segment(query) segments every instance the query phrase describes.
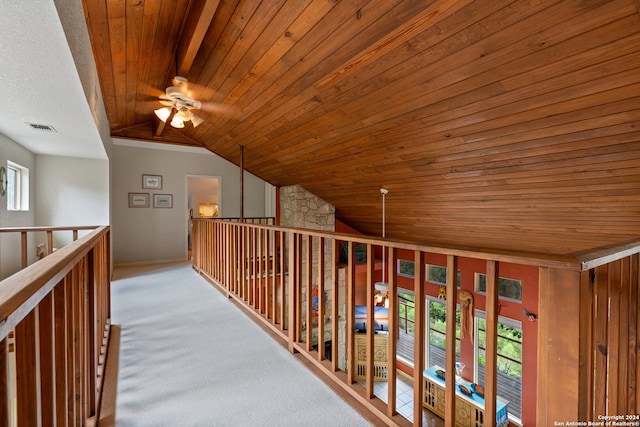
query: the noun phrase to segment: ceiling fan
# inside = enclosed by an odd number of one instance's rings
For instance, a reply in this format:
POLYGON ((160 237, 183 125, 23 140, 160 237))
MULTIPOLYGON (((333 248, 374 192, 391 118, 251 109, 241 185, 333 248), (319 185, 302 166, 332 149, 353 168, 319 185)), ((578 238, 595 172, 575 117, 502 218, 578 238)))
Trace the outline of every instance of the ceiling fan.
POLYGON ((202 106, 201 102, 191 97, 187 87, 188 80, 184 77, 180 76, 175 76, 173 80, 173 85, 166 88, 165 93, 159 96, 160 102, 164 107, 154 110, 154 112, 161 121, 165 123, 171 118, 170 124, 175 128, 184 128, 186 122, 191 122, 194 128, 204 122, 204 119, 192 112, 192 110, 199 110, 202 106))

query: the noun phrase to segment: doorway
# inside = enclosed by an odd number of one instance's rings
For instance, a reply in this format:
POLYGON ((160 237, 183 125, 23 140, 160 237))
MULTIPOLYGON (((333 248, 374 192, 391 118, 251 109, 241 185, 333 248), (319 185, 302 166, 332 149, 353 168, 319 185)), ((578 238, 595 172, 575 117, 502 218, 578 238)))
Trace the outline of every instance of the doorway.
POLYGON ((192 248, 192 218, 217 218, 221 216, 222 209, 221 202, 220 186, 221 176, 187 175, 187 239, 187 251, 188 249, 187 259, 191 260, 192 248))

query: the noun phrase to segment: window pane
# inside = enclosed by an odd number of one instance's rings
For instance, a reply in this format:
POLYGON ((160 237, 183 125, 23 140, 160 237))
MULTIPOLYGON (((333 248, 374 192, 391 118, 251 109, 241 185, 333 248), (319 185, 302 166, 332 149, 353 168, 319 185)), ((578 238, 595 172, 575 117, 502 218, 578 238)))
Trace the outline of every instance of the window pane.
POLYGON ((447 268, 439 266, 432 265, 428 265, 427 272, 427 280, 436 283, 446 284, 446 280, 447 268))
MULTIPOLYGON (((431 282, 446 285, 447 268, 435 265, 427 265, 427 280, 431 282)), ((461 270, 458 270, 456 280, 457 287, 460 288, 461 276, 461 270)))
POLYGON ((414 277, 414 262, 406 260, 398 260, 398 274, 403 276, 410 277, 414 277))
POLYGON ((18 174, 16 170, 10 167, 7 170, 7 210, 18 210, 17 201, 18 192, 17 189, 17 176, 18 174))
MULTIPOLYGON (((500 277, 498 280, 498 291, 499 297, 507 298, 521 302, 522 300, 522 281, 518 280, 500 277)), ((475 278, 477 282, 476 287, 478 293, 485 294, 486 292, 486 275, 478 273, 475 278)))
MULTIPOLYGON (((521 420, 522 363, 522 329, 500 323, 498 324, 497 385, 498 395, 509 402, 509 414, 521 420)), ((485 329, 486 323, 484 318, 476 317, 477 327, 477 337, 476 341, 477 345, 478 363, 477 382, 484 386, 485 384, 485 375, 486 355, 485 351, 486 339, 485 329)))
POLYGON ((401 357, 413 363, 414 357, 414 328, 415 322, 415 299, 413 294, 405 292, 399 291, 398 295, 399 305, 399 327, 400 331, 398 339, 397 353, 401 357))
POLYGON ((7 210, 29 210, 29 169, 8 160, 7 161, 7 210))
MULTIPOLYGON (((429 300, 429 341, 428 356, 429 366, 438 365, 442 367, 445 363, 446 335, 446 307, 444 303, 437 301, 429 300)), ((460 343, 459 338, 460 334, 459 321, 459 310, 456 313, 456 355, 459 356, 460 350, 460 343)))

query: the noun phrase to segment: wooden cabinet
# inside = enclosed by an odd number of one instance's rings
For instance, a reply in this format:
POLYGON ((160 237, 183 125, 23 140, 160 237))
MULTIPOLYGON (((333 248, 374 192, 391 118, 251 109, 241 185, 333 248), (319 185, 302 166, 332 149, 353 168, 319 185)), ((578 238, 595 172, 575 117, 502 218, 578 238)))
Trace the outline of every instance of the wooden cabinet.
MULTIPOLYGON (((474 393, 472 396, 466 396, 456 387, 456 400, 455 404, 456 422, 456 427, 485 427, 484 406, 484 399, 474 393)), ((424 371, 423 377, 424 397, 423 406, 443 418, 445 415, 445 381, 435 375, 435 371, 442 368, 435 366, 424 371)), ((506 426, 508 423, 508 402, 499 399, 497 403, 496 426, 506 426)), ((463 382, 468 388, 470 383, 463 382)))
MULTIPOLYGON (((387 354, 388 348, 388 334, 378 333, 374 335, 374 350, 373 354, 374 370, 374 381, 387 381, 387 374, 388 358, 387 354)), ((367 347, 366 334, 362 333, 355 333, 355 347, 354 351, 356 359, 356 364, 355 379, 366 379, 367 347)))

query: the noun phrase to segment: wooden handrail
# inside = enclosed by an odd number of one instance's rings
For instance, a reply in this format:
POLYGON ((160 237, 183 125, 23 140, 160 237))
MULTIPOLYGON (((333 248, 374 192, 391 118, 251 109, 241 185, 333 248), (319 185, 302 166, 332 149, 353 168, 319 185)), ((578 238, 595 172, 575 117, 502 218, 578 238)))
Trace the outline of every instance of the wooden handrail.
MULTIPOLYGON (((95 244, 109 230, 109 226, 95 227, 94 232, 64 247, 39 261, 29 266, 0 282, 0 337, 5 337, 26 314, 30 312, 73 267, 95 244)), ((77 229, 89 230, 91 227, 56 228, 36 227, 34 229, 28 228, 15 228, 16 232, 46 231, 54 229, 72 230, 77 229)), ((10 229, 4 228, 0 232, 6 232, 10 229)))
POLYGON ((99 228, 100 226, 95 225, 91 226, 54 226, 22 227, 8 227, 0 228, 0 233, 32 232, 64 231, 83 230, 93 230, 99 228))
POLYGON ((14 353, 15 364, 9 364, 9 357, 0 357, 0 389, 0 425, 95 425, 99 415, 110 327, 110 228, 106 226, 80 226, 76 227, 44 227, 0 229, 2 233, 20 233, 24 244, 26 234, 32 232, 46 232, 51 246, 51 233, 58 230, 73 231, 76 240, 0 282, 0 347, 2 355, 7 350, 14 353), (77 240, 77 230, 93 230, 90 233, 77 240))
MULTIPOLYGON (((383 246, 388 248, 403 249, 414 251, 421 251, 434 254, 451 255, 479 259, 542 267, 557 268, 575 271, 579 271, 581 267, 580 262, 576 257, 570 256, 531 252, 522 252, 497 249, 457 246, 440 246, 421 244, 413 242, 400 240, 394 240, 373 236, 349 234, 290 227, 284 227, 272 225, 247 223, 241 225, 251 228, 267 230, 274 230, 287 233, 294 233, 316 237, 322 237, 326 239, 336 239, 343 242, 361 243, 366 245, 383 246)), ((204 219, 194 218, 194 221, 209 221, 216 222, 227 220, 215 219, 204 219)))
POLYGON ((21 260, 21 268, 26 268, 29 262, 28 249, 28 233, 46 232, 46 251, 45 255, 48 255, 54 251, 53 246, 53 232, 60 232, 69 231, 73 232, 72 237, 74 241, 78 239, 78 231, 83 230, 92 230, 98 228, 98 226, 41 226, 37 227, 12 227, 0 228, 0 234, 15 234, 19 233, 21 238, 20 248, 21 260))

